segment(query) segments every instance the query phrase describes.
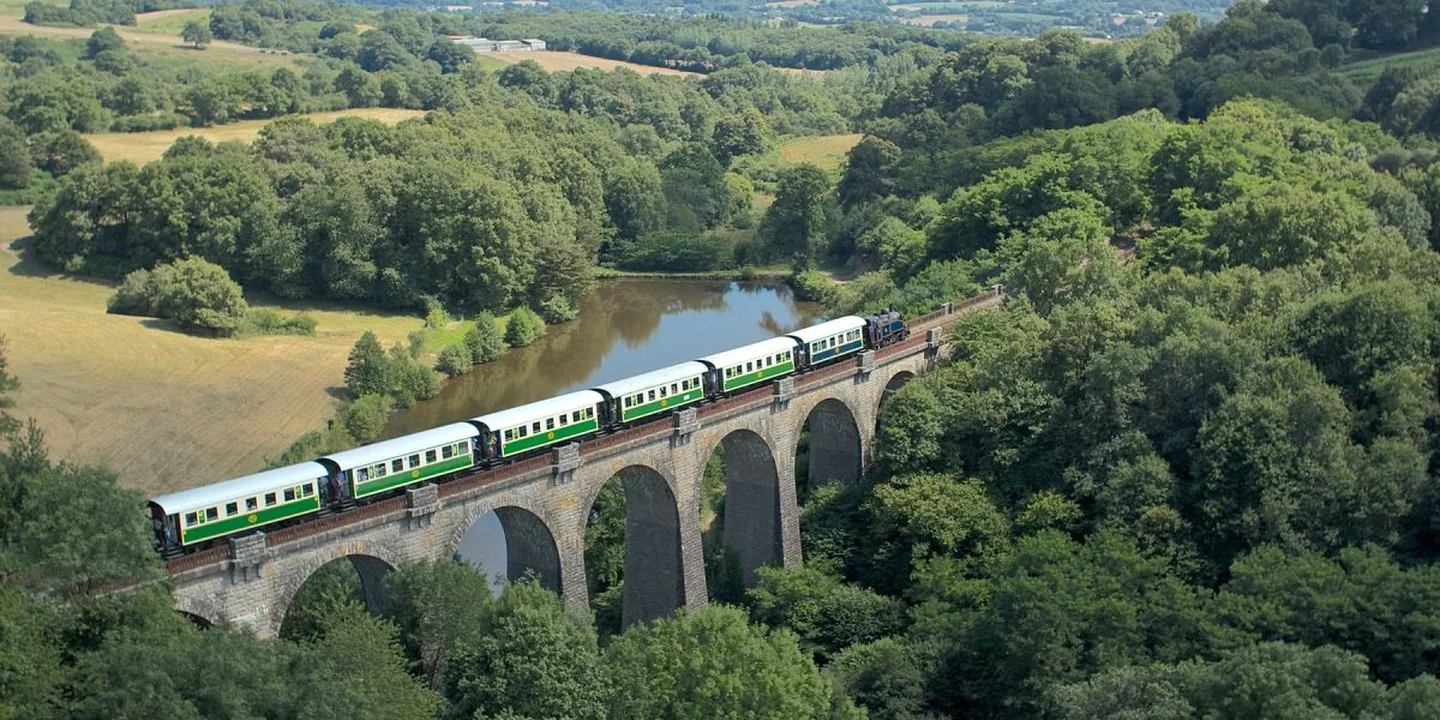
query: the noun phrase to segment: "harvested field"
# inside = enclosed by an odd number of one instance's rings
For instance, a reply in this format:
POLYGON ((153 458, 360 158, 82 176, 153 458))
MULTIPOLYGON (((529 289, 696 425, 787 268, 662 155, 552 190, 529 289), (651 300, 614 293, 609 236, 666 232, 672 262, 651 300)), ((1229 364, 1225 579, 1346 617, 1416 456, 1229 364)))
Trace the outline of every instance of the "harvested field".
MULTIPOLYGON (((262 49, 218 40, 207 45, 205 50, 187 50, 177 34, 166 34, 133 30, 125 26, 115 26, 117 33, 128 42, 147 44, 161 44, 187 52, 198 54, 208 53, 223 54, 260 55, 262 49)), ((94 28, 74 27, 56 27, 32 25, 23 22, 21 16, 0 16, 0 34, 87 38, 94 32, 94 28)))
MULTIPOLYGON (((105 314, 105 303, 112 291, 108 284, 52 275, 7 245, 27 232, 24 208, 0 209, 0 334, 7 335, 10 367, 23 386, 15 396, 17 416, 34 416, 45 431, 54 457, 82 463, 103 463, 118 472, 126 485, 151 493, 176 490, 256 471, 302 434, 321 427, 334 411, 349 348, 364 330, 374 330, 387 347, 423 325, 419 318, 361 313, 319 305, 307 310, 319 323, 316 337, 262 337, 239 339, 206 339, 180 334, 156 320, 105 314)), ((298 306, 268 306, 292 312, 298 306)))
MULTIPOLYGON (((105 161, 128 160, 142 165, 161 156, 177 138, 188 135, 197 135, 215 142, 234 140, 249 142, 255 139, 261 129, 274 119, 246 121, 206 128, 192 128, 134 133, 104 133, 85 135, 86 139, 97 149, 105 161)), ((416 110, 381 108, 362 108, 349 110, 315 113, 305 116, 320 124, 344 117, 361 117, 375 119, 393 125, 410 118, 423 116, 425 112, 416 110)))
POLYGON ((482 59, 494 60, 508 65, 518 63, 524 60, 533 60, 550 72, 568 71, 583 68, 610 70, 620 67, 624 67, 642 74, 695 75, 697 73, 667 68, 663 68, 566 52, 546 51, 480 53, 476 55, 482 59))
POLYGON ((941 22, 950 23, 969 23, 968 16, 963 14, 939 14, 937 15, 926 15, 916 18, 901 18, 900 22, 905 24, 912 25, 929 27, 941 22))

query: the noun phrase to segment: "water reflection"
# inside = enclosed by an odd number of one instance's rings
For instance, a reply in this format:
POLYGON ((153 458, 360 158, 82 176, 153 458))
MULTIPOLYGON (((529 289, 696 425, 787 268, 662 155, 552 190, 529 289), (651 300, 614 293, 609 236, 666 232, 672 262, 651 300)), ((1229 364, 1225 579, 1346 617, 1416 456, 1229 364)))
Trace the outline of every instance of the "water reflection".
POLYGON ((577 320, 548 328, 546 336, 529 347, 507 353, 498 360, 447 382, 438 397, 392 415, 385 437, 395 437, 606 382, 777 335, 814 322, 818 306, 796 302, 785 286, 707 281, 619 280, 603 283, 581 301, 577 320))
MULTIPOLYGON (((439 397, 392 415, 385 437, 394 437, 626 377, 787 332, 815 322, 819 308, 816 304, 796 302, 785 286, 707 281, 620 280, 603 283, 581 301, 577 320, 549 328, 546 336, 530 347, 507 353, 499 359, 445 383, 439 397)), ((492 513, 483 516, 467 533, 460 544, 460 556, 483 567, 488 574, 503 576, 506 570, 506 546, 498 518, 492 513)))

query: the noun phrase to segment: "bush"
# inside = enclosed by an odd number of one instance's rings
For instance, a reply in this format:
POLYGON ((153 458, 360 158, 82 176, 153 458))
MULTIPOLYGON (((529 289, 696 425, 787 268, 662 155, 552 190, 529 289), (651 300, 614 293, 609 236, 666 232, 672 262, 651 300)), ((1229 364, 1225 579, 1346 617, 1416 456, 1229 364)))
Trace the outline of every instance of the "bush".
POLYGON ((545 334, 545 324, 538 314, 528 308, 522 306, 514 311, 510 316, 507 322, 504 338, 509 347, 522 347, 530 344, 545 334))
POLYGON ((254 309, 246 315, 245 333, 252 335, 280 335, 313 336, 318 322, 312 317, 303 313, 290 317, 286 317, 276 311, 269 309, 254 309))
POLYGON ((118 117, 112 121, 109 129, 113 132, 146 132, 160 130, 169 130, 178 128, 189 127, 190 121, 187 116, 172 112, 118 117))
POLYGON ((467 333, 463 339, 470 353, 473 364, 481 364, 490 362, 498 358, 504 350, 505 345, 502 337, 496 326, 495 318, 488 313, 480 313, 474 320, 474 326, 467 333))
POLYGON ((470 349, 463 341, 446 347, 438 354, 435 370, 443 373, 450 377, 454 377, 468 371, 473 366, 473 360, 470 349))
POLYGON ((450 323, 451 318, 448 312, 440 302, 433 298, 428 297, 424 299, 426 313, 425 318, 425 327, 431 329, 442 329, 450 323))
POLYGON ((825 301, 832 292, 835 283, 822 272, 815 270, 807 270, 802 272, 792 274, 787 281, 794 292, 796 299, 804 301, 825 301))
POLYGON ((136 271, 131 273, 107 304, 107 312, 122 314, 142 314, 172 319, 183 329, 205 334, 232 335, 240 331, 245 324, 248 308, 239 285, 232 280, 224 268, 199 258, 190 258, 156 266, 152 272, 136 271))
POLYGON ((435 397, 440 391, 440 375, 411 357, 398 343, 391 351, 389 360, 390 366, 391 394, 397 406, 408 407, 420 400, 425 400, 435 397))
POLYGON ((391 401, 386 395, 368 394, 360 397, 341 412, 340 420, 350 436, 360 443, 372 442, 380 436, 384 429, 388 419, 388 411, 391 401))
POLYGON ((566 297, 562 295, 555 295, 541 304, 540 313, 542 318, 546 324, 557 324, 569 321, 576 317, 577 312, 566 297))

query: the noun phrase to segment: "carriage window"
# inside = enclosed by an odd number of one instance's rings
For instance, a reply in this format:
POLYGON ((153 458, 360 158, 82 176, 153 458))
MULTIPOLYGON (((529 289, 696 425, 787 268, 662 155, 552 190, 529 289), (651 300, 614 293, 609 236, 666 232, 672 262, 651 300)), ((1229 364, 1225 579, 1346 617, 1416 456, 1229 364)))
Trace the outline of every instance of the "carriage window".
POLYGON ((192 512, 185 515, 185 525, 194 525, 198 523, 198 517, 196 513, 192 512))
POLYGON ((218 512, 216 508, 210 508, 205 511, 206 515, 206 521, 215 521, 218 517, 218 512))
POLYGON ((672 395, 678 392, 678 385, 673 383, 672 383, 670 387, 670 391, 672 395))
POLYGON ((404 471, 404 459, 396 459, 391 462, 391 471, 396 473, 404 471))
POLYGON ((417 454, 409 456, 407 463, 410 468, 416 468, 420 463, 420 456, 417 454))
POLYGON ((238 504, 234 502, 225 504, 225 512, 227 517, 235 515, 238 511, 238 504))
POLYGON ((373 471, 375 477, 385 477, 387 474, 387 469, 384 463, 374 466, 373 471))
POLYGON ((425 463, 432 463, 436 461, 436 451, 433 449, 425 451, 425 463))
POLYGON ((537 421, 537 422, 532 423, 531 428, 531 433, 536 433, 540 432, 541 428, 541 423, 537 421))
POLYGON ((664 386, 659 387, 659 395, 663 398, 668 396, 667 388, 664 386))
POLYGON ((584 418, 589 419, 593 418, 594 414, 594 408, 586 408, 584 412, 584 418))
POLYGON ((296 498, 295 490, 292 488, 288 488, 284 490, 283 496, 286 502, 294 501, 296 498))
POLYGON ((265 506, 268 507, 275 505, 277 501, 276 494, 274 493, 268 493, 264 496, 265 506))
POLYGON ((252 512, 258 509, 259 505, 257 498, 248 498, 245 502, 247 512, 252 512))
POLYGON ((360 468, 355 470, 355 478, 357 482, 363 482, 369 479, 369 468, 360 468))
POLYGON ((545 426, 546 430, 553 430, 555 426, 555 418, 547 418, 545 421, 545 426))
POLYGON ((648 400, 653 401, 656 399, 656 391, 652 389, 647 392, 648 400))
POLYGON ((301 494, 305 497, 311 497, 314 493, 314 485, 306 485, 301 488, 301 494))
POLYGON ((441 457, 444 459, 450 459, 453 455, 453 447, 448 445, 441 448, 441 457))
POLYGON ((560 415, 558 421, 560 426, 564 427, 569 424, 569 413, 560 415))
POLYGON ((467 454, 469 451, 469 446, 468 441, 461 441, 457 446, 458 453, 463 454, 467 454))

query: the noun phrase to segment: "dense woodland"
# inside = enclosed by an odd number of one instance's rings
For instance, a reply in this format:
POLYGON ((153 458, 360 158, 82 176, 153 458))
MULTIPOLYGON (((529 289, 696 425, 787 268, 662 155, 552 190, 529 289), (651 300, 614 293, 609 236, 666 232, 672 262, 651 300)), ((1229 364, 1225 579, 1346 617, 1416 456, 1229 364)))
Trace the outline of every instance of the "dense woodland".
MULTIPOLYGON (((1374 43, 1348 3, 1237 3, 1223 22, 1203 27, 1182 14, 1139 41, 1092 47, 1063 32, 1028 41, 978 41, 948 52, 920 43, 821 81, 800 81, 754 63, 691 78, 642 78, 630 72, 548 74, 530 65, 439 74, 463 103, 393 128, 365 121, 274 123, 253 147, 185 141, 150 166, 77 164, 35 208, 36 253, 70 269, 117 275, 180 258, 206 258, 249 288, 405 307, 447 305, 471 312, 575 297, 596 259, 707 263, 749 257, 791 264, 797 286, 841 313, 891 306, 913 314, 1001 282, 1009 294, 1003 309, 965 316, 951 330, 955 360, 899 390, 883 406, 874 467, 858 483, 801 488, 804 569, 765 569, 756 588, 739 586, 716 524, 705 533, 712 608, 621 633, 617 622, 623 563, 624 495, 613 482, 594 507, 586 554, 594 617, 567 616, 556 597, 525 582, 488 601, 484 576, 460 564, 414 565, 391 573, 385 614, 366 615, 343 562, 307 582, 275 643, 229 629, 197 630, 172 611, 162 584, 131 597, 101 593, 118 580, 158 576, 140 500, 103 471, 48 459, 40 430, 0 415, 7 448, 0 470, 0 717, 548 718, 552 717, 1189 718, 1427 718, 1440 716, 1440 463, 1440 254, 1440 85, 1424 70, 1394 70, 1361 88, 1328 69, 1374 43), (778 169, 760 160, 779 136, 828 132, 829 126, 866 132, 838 176, 806 164, 778 169), (755 239, 736 247, 702 242, 706 230, 753 223, 755 239), (841 285, 812 270, 843 265, 855 277, 841 285), (756 187, 775 195, 764 214, 748 203, 756 187), (1114 246, 1135 246, 1134 260, 1121 264, 1114 246)), ((356 392, 381 398, 405 355, 372 343, 351 355, 356 392)), ((723 504, 723 456, 707 472, 704 513, 723 504)), ((470 358, 500 351, 494 327, 478 332, 470 358)), ((0 412, 15 386, 0 357, 0 412)))

